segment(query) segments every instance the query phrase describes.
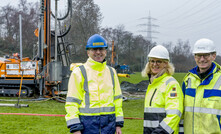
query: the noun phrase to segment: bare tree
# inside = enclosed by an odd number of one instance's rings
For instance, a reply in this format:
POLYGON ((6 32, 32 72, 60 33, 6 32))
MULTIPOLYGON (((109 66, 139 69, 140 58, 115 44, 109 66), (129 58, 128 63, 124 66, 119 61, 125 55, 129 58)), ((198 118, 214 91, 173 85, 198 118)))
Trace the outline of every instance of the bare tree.
POLYGON ((190 41, 182 41, 180 38, 177 42, 177 45, 173 45, 172 42, 167 43, 169 44, 164 44, 168 49, 168 50, 170 53, 171 61, 174 65, 176 70, 176 72, 186 72, 193 67, 194 64, 193 63, 194 59, 192 57, 191 48, 189 42, 190 41))
POLYGON ((118 60, 117 65, 122 65, 124 64, 129 65, 132 70, 137 71, 141 71, 144 65, 144 60, 146 56, 143 55, 147 53, 147 46, 148 46, 150 42, 146 40, 145 39, 142 35, 134 36, 132 33, 125 30, 123 25, 120 25, 115 28, 116 29, 110 28, 102 28, 101 32, 104 37, 109 41, 107 42, 114 41, 115 46, 118 60))
POLYGON ((75 53, 77 54, 72 56, 72 61, 76 62, 80 62, 84 61, 87 57, 85 51, 85 46, 89 37, 94 34, 100 32, 100 24, 102 19, 102 15, 100 11, 100 8, 95 4, 93 0, 73 0, 73 4, 72 8, 73 8, 72 27, 71 31, 69 35, 69 39, 73 42, 74 48, 73 46, 75 53))
MULTIPOLYGON (((0 11, 0 16, 2 32, 1 34, 3 38, 9 42, 10 42, 13 47, 14 47, 15 44, 14 39, 16 35, 16 21, 15 23, 14 18, 18 18, 16 16, 17 9, 16 9, 10 5, 5 5, 7 6, 2 7, 0 11)), ((10 44, 5 44, 6 47, 10 47, 8 45, 10 44)))
POLYGON ((3 45, 5 53, 9 53, 9 54, 17 52, 19 52, 19 17, 18 19, 19 14, 21 14, 23 19, 22 21, 23 35, 23 39, 22 37, 23 43, 23 48, 24 56, 32 56, 32 48, 34 43, 37 42, 37 37, 34 36, 34 31, 36 27, 37 29, 37 18, 38 20, 37 13, 37 3, 27 3, 27 0, 20 0, 19 7, 17 8, 10 5, 3 6, 0 10, 0 20, 1 20, 0 24, 2 29, 1 30, 1 36, 3 40, 4 44, 3 45))
MULTIPOLYGON (((34 35, 34 32, 35 30, 38 26, 38 10, 37 3, 27 3, 27 0, 20 0, 19 6, 19 10, 20 9, 18 13, 22 15, 22 28, 23 32, 22 39, 24 51, 25 51, 24 56, 28 56, 31 57, 32 55, 33 46, 37 41, 38 38, 34 35)), ((17 32, 18 34, 18 31, 17 32)))

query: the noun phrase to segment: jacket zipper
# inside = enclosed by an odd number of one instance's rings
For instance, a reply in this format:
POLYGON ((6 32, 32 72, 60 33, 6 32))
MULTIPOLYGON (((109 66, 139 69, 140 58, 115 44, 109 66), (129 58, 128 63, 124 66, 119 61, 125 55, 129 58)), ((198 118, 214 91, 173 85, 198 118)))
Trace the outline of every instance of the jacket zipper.
MULTIPOLYGON (((193 119, 192 124, 193 122, 192 127, 192 134, 194 134, 194 117, 195 113, 194 115, 195 108, 195 105, 196 101, 195 103, 196 97, 197 88, 200 86, 198 86, 196 89, 195 94, 193 108, 193 119)), ((200 83, 202 83, 202 80, 200 80, 200 83)))
POLYGON ((155 89, 150 101, 150 105, 149 103, 150 107, 152 103, 152 100, 155 94, 157 89, 155 89))
MULTIPOLYGON (((193 111, 193 115, 192 128, 192 134, 194 134, 194 111, 195 103, 195 99, 196 95, 194 98, 194 100, 193 111)), ((197 88, 196 87, 196 89, 197 89, 197 88)))

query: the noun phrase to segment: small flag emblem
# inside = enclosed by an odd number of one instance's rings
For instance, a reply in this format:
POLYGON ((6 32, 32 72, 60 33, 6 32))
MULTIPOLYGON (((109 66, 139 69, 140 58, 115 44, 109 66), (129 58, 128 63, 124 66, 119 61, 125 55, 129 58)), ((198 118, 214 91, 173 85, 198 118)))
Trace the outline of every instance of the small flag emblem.
POLYGON ((177 93, 170 93, 170 97, 177 97, 177 93))

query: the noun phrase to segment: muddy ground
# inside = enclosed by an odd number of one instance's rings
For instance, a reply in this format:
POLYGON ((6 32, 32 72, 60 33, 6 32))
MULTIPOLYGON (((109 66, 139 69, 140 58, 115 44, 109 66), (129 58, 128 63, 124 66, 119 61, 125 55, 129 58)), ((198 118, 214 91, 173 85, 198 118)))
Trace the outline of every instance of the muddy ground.
POLYGON ((148 80, 144 80, 137 84, 135 84, 128 82, 124 81, 120 83, 122 84, 120 85, 124 96, 131 98, 144 98, 145 96, 146 90, 149 82, 148 80))

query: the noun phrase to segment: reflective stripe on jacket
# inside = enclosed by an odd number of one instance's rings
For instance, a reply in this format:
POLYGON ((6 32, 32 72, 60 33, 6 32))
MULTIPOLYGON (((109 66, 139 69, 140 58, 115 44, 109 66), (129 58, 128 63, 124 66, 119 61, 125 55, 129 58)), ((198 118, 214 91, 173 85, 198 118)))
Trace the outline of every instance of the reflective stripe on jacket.
POLYGON ((68 91, 65 107, 67 113, 65 119, 66 117, 67 127, 72 125, 81 123, 79 119, 79 115, 84 116, 96 116, 101 115, 116 114, 116 122, 123 122, 122 99, 122 95, 120 87, 118 78, 116 72, 113 68, 106 66, 106 62, 100 63, 95 61, 90 58, 89 57, 87 61, 83 66, 77 67, 73 70, 69 80, 68 91))
POLYGON ((183 108, 183 94, 178 82, 171 76, 166 73, 163 74, 163 75, 153 80, 154 81, 150 84, 148 86, 145 99, 144 120, 144 134, 158 133, 165 134, 163 133, 169 134, 173 133, 176 134, 178 133, 180 118, 182 116, 183 108))
POLYGON ((185 91, 185 100, 184 104, 185 108, 184 121, 184 133, 189 134, 221 134, 221 119, 220 121, 221 113, 221 76, 220 65, 219 65, 214 62, 212 64, 212 69, 209 73, 207 77, 206 77, 202 80, 198 77, 197 72, 197 67, 196 67, 189 71, 189 72, 184 79, 183 87, 183 91, 185 91))

